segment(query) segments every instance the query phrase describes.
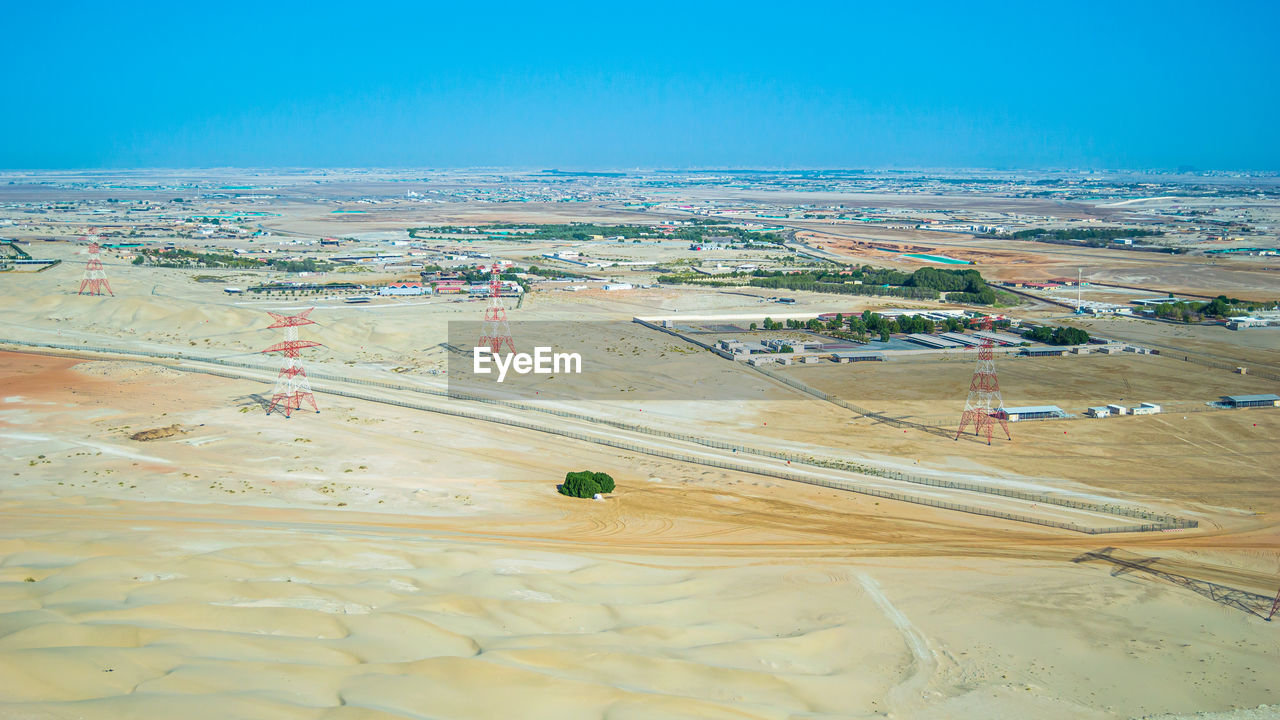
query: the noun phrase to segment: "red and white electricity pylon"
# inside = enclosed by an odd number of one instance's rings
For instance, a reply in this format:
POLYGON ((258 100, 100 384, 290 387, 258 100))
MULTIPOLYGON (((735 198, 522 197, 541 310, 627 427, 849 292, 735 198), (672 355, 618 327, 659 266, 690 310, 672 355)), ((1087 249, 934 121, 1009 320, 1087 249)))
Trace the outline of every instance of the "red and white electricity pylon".
MULTIPOLYGON (((994 364, 994 342, 988 337, 982 337, 982 343, 978 349, 978 362, 972 380, 965 408, 959 424, 956 440, 964 433, 966 426, 971 423, 976 437, 985 434, 989 446, 994 426, 997 422, 1006 434, 1007 439, 1011 440, 1003 406, 1002 398, 994 364)), ((990 316, 985 316, 982 321, 982 329, 987 332, 992 330, 992 320, 990 316)))
POLYGON ((277 380, 270 405, 267 410, 268 415, 278 408, 282 410, 288 419, 293 411, 299 409, 305 400, 317 413, 319 412, 304 369, 299 358, 301 349, 320 346, 319 342, 299 340, 297 327, 316 323, 306 316, 315 308, 311 308, 294 316, 287 316, 268 311, 274 320, 269 329, 285 328, 285 340, 262 351, 264 353, 280 353, 284 358, 277 380))
POLYGON ((99 255, 101 248, 95 235, 91 235, 86 238, 91 240, 87 250, 89 256, 78 294, 83 295, 101 295, 104 289, 108 295, 114 296, 106 277, 99 255))
MULTIPOLYGON (((496 261, 490 265, 489 295, 485 311, 483 328, 478 346, 488 346, 493 354, 497 355, 502 348, 514 354, 515 350, 505 308, 501 299, 502 284, 501 275, 505 263, 496 261)), ((484 266, 479 266, 480 271, 485 270, 484 266)))

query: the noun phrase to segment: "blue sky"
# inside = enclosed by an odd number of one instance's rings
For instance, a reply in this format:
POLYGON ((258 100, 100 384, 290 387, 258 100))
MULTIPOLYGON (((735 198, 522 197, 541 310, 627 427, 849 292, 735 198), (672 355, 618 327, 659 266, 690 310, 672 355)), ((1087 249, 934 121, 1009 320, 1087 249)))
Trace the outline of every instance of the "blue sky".
POLYGON ((1177 167, 1280 170, 1280 46, 1275 36, 1280 2, 1113 2, 1101 3, 779 3, 298 3, 64 4, 53 14, 36 3, 8 4, 0 123, 0 168, 290 166, 647 168, 746 167, 1177 167))

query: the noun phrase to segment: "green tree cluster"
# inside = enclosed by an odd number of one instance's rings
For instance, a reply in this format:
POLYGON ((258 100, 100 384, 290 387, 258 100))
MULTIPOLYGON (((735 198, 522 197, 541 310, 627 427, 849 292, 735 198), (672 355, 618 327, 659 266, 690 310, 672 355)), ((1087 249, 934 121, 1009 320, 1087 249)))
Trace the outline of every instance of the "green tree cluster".
MULTIPOLYGON (((477 233, 492 233, 499 230, 526 229, 534 231, 510 235, 514 239, 539 240, 587 240, 593 235, 631 239, 660 237, 693 242, 700 242, 711 236, 725 236, 733 238, 733 243, 775 245, 783 243, 785 239, 777 233, 765 232, 754 232, 730 225, 724 225, 714 220, 705 220, 691 225, 680 226, 668 234, 660 233, 656 227, 647 225, 603 225, 592 223, 548 224, 494 224, 474 227, 477 233)), ((409 228, 410 238, 419 238, 434 234, 471 232, 468 228, 447 226, 409 228)))
POLYGON ((949 301, 992 305, 1000 299, 997 292, 987 284, 978 271, 973 269, 953 270, 934 268, 921 268, 910 274, 895 270, 865 266, 843 269, 812 269, 802 272, 757 270, 748 272, 740 271, 709 277, 694 273, 659 276, 658 282, 696 284, 720 287, 744 284, 755 287, 854 295, 898 297, 909 299, 937 299, 945 292, 949 301))
POLYGON ((329 262, 308 258, 297 260, 247 258, 229 254, 196 252, 178 248, 167 250, 143 247, 133 261, 135 265, 147 264, 159 267, 186 268, 226 268, 249 269, 268 267, 282 272, 318 272, 332 269, 333 265, 329 262))
POLYGON ((606 473, 589 471, 567 472, 565 478, 559 489, 560 493, 571 497, 586 498, 593 498, 596 494, 612 492, 615 488, 615 483, 612 477, 606 473))
POLYGON ((1189 322, 1195 313, 1195 309, 1192 304, 1185 302, 1174 302, 1170 303, 1162 303, 1156 306, 1153 311, 1156 317, 1160 318, 1185 322, 1189 322))
POLYGON ((1225 318, 1235 314, 1240 314, 1240 310, 1235 309, 1233 301, 1222 294, 1216 298, 1201 306, 1197 311, 1202 315, 1220 318, 1225 318))
POLYGON ((1036 239, 1069 240, 1085 240, 1106 241, 1122 238, 1150 237, 1164 235, 1163 231, 1132 228, 1110 227, 1108 228, 1079 228, 1050 230, 1046 229, 1032 229, 1014 232, 1010 237, 1021 240, 1036 239))
POLYGON ((1036 341, 1051 345, 1079 345, 1088 343, 1090 335, 1082 329, 1062 326, 1055 327, 1045 326, 1039 326, 1027 333, 1026 337, 1036 341))

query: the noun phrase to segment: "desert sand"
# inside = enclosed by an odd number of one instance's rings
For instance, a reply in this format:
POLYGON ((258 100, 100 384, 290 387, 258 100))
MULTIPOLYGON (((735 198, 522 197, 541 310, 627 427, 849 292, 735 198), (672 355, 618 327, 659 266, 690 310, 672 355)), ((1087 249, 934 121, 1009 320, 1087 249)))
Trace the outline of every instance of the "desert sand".
MULTIPOLYGON (((115 298, 73 295, 84 257, 62 242, 35 246, 65 263, 42 273, 4 275, 0 309, 0 717, 33 718, 1010 718, 1275 718, 1280 635, 1255 612, 1280 581, 1280 496, 1275 487, 1276 411, 1209 411, 1203 403, 1225 392, 1267 392, 1274 382, 1164 357, 1109 356, 1000 361, 1009 404, 1155 401, 1171 407, 1161 416, 1014 425, 1014 441, 992 446, 945 436, 963 405, 973 358, 793 367, 784 372, 875 412, 919 424, 907 429, 813 398, 757 372, 630 323, 634 316, 705 313, 777 315, 939 304, 797 292, 786 309, 756 291, 672 286, 626 292, 537 290, 511 311, 512 320, 612 321, 609 337, 573 336, 573 342, 605 342, 621 360, 604 373, 616 394, 551 406, 615 423, 563 420, 587 441, 497 421, 555 422, 547 412, 482 407, 484 417, 455 417, 439 408, 472 406, 424 392, 442 389, 449 321, 477 319, 483 304, 444 297, 391 299, 353 307, 339 298, 226 296, 221 287, 277 277, 270 273, 137 267, 108 254, 115 298), (701 463, 659 456, 655 436, 617 428, 622 422, 814 458, 841 457, 868 467, 1045 492, 1196 519, 1196 529, 1092 535, 788 481, 777 474, 792 462, 688 444, 701 463), (345 379, 314 382, 321 413, 264 414, 277 361, 258 352, 278 338, 267 314, 312 308, 317 324, 301 333, 325 344, 304 354, 308 371, 345 379), (574 469, 608 470, 619 488, 601 501, 562 497, 555 484, 574 469), (623 362, 648 357, 645 385, 671 397, 632 401, 623 362), (344 393, 356 380, 415 385, 424 393, 371 389, 366 400, 344 393), (1126 570, 1090 552, 1135 560, 1167 575, 1126 570), (177 352, 253 365, 232 367, 159 356, 177 352), (729 389, 734 399, 699 403, 688 398, 729 389), (713 466, 731 457, 742 469, 713 466)), ((636 221, 636 213, 607 206, 445 204, 341 216, 294 198, 265 223, 303 237, 362 231, 399 235, 410 222, 636 221)), ((1274 370, 1280 358, 1262 335, 1090 320, 1091 331, 1274 370)), ((1035 255, 1035 248, 943 247, 943 251, 1048 273, 1076 260, 1035 255)), ((966 501, 1015 506, 1028 513, 1094 515, 1101 526, 1117 517, 990 496, 966 501)), ((495 252, 521 260, 557 246, 494 243, 495 252)), ((615 250, 643 258, 673 251, 654 245, 615 250)), ((1044 212, 1048 203, 991 201, 992 205, 1044 212)), ((1186 279, 1201 270, 1179 265, 1160 279, 1186 279)), ((954 199, 911 199, 923 208, 954 199)), ((916 490, 954 500, 956 491, 916 490)), ((349 193, 374 191, 353 179, 349 193)))

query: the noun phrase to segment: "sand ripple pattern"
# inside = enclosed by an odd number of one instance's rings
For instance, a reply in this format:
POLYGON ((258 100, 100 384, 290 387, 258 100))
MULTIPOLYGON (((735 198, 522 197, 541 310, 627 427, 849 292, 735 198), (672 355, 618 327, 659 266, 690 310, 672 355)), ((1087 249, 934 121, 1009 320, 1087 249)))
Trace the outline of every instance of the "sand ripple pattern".
MULTIPOLYGON (((625 556, 533 551, 488 544, 253 533, 188 529, 146 537, 74 533, 0 540, 0 717, 370 718, 743 718, 842 717, 875 714, 912 659, 897 629, 844 569, 823 563, 802 567, 678 558, 657 561, 625 556)), ((596 531, 607 536, 619 524, 605 515, 596 531)), ((662 536, 670 527, 656 519, 643 530, 662 536)))

